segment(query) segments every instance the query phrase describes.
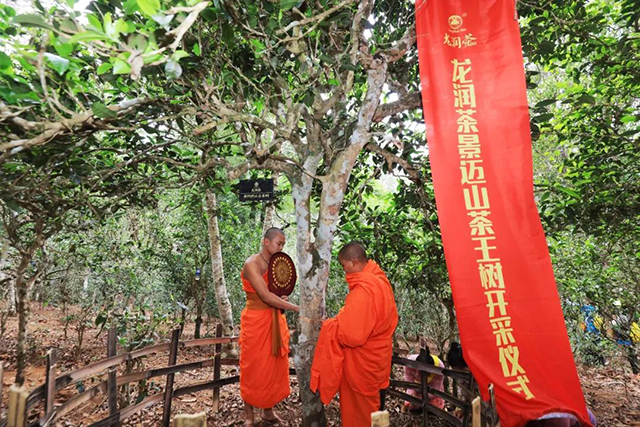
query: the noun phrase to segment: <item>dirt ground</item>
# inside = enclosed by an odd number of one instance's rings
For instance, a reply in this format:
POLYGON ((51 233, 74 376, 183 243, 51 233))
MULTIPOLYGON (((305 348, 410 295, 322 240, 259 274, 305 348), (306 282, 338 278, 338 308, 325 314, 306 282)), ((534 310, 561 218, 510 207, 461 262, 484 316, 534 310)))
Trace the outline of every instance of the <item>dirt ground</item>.
MULTIPOLYGON (((34 307, 30 317, 28 346, 29 354, 29 363, 26 375, 26 388, 31 389, 42 383, 45 377, 45 354, 51 348, 58 348, 58 372, 70 371, 106 357, 106 331, 96 337, 98 330, 91 328, 87 329, 82 349, 77 358, 74 350, 77 335, 74 327, 70 326, 65 340, 63 317, 59 309, 48 307, 34 307)), ((587 403, 598 419, 600 426, 608 427, 629 426, 640 427, 640 376, 633 375, 624 364, 614 360, 608 366, 597 368, 578 367, 587 403)), ((220 394, 220 407, 218 413, 212 414, 212 394, 210 390, 174 398, 172 414, 205 412, 208 417, 208 425, 219 427, 242 426, 242 405, 238 383, 222 387, 220 394)), ((7 320, 6 331, 0 339, 0 361, 4 365, 2 411, 6 413, 8 387, 14 383, 17 321, 14 317, 7 320)), ((107 408, 105 397, 101 395, 77 409, 59 422, 58 426, 86 426, 106 416, 107 408)), ((297 381, 294 375, 291 379, 292 394, 275 408, 287 427, 300 425, 301 413, 297 381)), ((421 426, 421 418, 401 411, 402 404, 398 399, 386 398, 392 426, 421 426)), ((160 425, 162 414, 161 405, 156 405, 128 418, 122 426, 143 427, 160 425)), ((200 370, 175 374, 175 388, 213 379, 212 368, 205 368, 200 370)), ((56 394, 56 405, 62 404, 77 393, 77 389, 90 388, 104 378, 91 378, 80 384, 71 385, 56 394)), ((205 359, 210 356, 210 347, 180 350, 178 363, 205 359)), ((141 369, 166 366, 168 355, 160 354, 143 359, 141 369)), ((329 426, 340 426, 338 401, 334 400, 326 409, 329 426)), ((149 394, 160 393, 164 385, 164 377, 158 377, 149 381, 149 394)), ((236 367, 223 367, 222 377, 239 374, 236 367)), ((193 335, 193 324, 185 328, 183 339, 190 339, 193 335)), ((203 327, 203 334, 213 334, 214 325, 205 323, 203 327)), ((268 425, 260 422, 260 416, 256 411, 256 426, 268 425)))

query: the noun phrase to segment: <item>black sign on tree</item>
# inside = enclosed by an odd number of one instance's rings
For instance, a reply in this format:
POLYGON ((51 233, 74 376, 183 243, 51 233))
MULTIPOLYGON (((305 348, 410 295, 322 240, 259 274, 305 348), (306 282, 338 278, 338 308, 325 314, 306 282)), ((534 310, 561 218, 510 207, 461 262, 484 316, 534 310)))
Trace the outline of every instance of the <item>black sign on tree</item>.
POLYGON ((272 201, 274 197, 274 186, 273 179, 246 180, 241 180, 239 183, 239 200, 242 202, 272 201))

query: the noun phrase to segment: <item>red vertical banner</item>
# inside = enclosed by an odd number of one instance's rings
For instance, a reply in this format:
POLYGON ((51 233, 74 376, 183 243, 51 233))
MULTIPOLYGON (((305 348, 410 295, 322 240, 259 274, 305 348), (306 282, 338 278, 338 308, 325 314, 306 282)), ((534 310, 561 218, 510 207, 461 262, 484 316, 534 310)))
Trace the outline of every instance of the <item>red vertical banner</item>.
POLYGON ((465 359, 478 383, 484 399, 488 399, 488 385, 494 384, 498 412, 503 426, 519 426, 550 412, 562 412, 574 415, 585 425, 589 425, 585 403, 568 338, 545 237, 533 196, 531 139, 521 43, 514 0, 416 0, 416 17, 421 85, 428 146, 439 219, 465 359))

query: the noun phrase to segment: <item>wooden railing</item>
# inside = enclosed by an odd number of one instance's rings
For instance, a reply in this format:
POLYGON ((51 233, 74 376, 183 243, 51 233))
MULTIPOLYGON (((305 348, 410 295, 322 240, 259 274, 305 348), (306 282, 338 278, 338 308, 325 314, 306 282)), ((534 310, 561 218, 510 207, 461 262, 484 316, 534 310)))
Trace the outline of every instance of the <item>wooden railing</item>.
POLYGON ((20 390, 12 390, 14 403, 10 405, 8 418, 1 421, 1 426, 18 427, 52 426, 57 421, 91 399, 101 394, 106 394, 108 402, 109 415, 89 427, 118 426, 120 422, 143 409, 159 403, 163 404, 162 427, 169 427, 170 421, 172 399, 187 394, 205 390, 213 390, 213 410, 217 411, 219 404, 219 387, 239 382, 239 376, 220 378, 221 365, 238 365, 238 359, 222 359, 221 354, 222 344, 238 341, 238 337, 222 337, 222 325, 218 324, 216 331, 216 337, 183 341, 179 341, 180 329, 172 330, 171 342, 154 345, 130 352, 116 355, 116 332, 114 328, 110 328, 107 343, 107 358, 93 363, 71 372, 67 372, 56 376, 56 349, 50 350, 47 354, 46 382, 27 393, 20 390), (163 393, 150 396, 136 404, 117 409, 117 386, 161 376, 166 376, 166 384, 163 393), (168 366, 116 376, 116 367, 122 363, 162 352, 169 352, 168 366), (60 406, 54 407, 55 394, 69 385, 99 374, 108 371, 107 379, 73 397, 60 406), (213 380, 192 384, 179 388, 174 388, 174 377, 176 373, 197 370, 206 367, 214 367, 213 380), (179 349, 214 346, 213 357, 193 362, 177 364, 179 349), (44 404, 44 413, 37 420, 27 424, 27 413, 40 404, 44 404))
POLYGON ((493 427, 498 424, 492 386, 489 390, 491 398, 490 403, 485 403, 474 393, 475 383, 472 375, 468 372, 443 368, 417 361, 404 358, 394 355, 392 359, 392 365, 398 365, 415 369, 420 372, 421 383, 390 379, 390 386, 382 394, 382 409, 384 409, 384 395, 387 394, 417 405, 422 408, 423 426, 430 426, 430 416, 435 416, 456 427, 479 426, 488 426, 493 427), (431 374, 442 375, 452 383, 452 392, 436 390, 428 385, 427 376, 431 374), (441 398, 454 410, 458 408, 459 417, 449 412, 429 404, 429 395, 441 398), (421 398, 405 393, 407 389, 417 390, 421 393, 421 398), (457 396, 459 389, 463 396, 457 396))
MULTIPOLYGON (((0 427, 43 427, 50 426, 82 405, 100 394, 107 396, 109 415, 88 427, 119 426, 121 421, 146 408, 161 403, 163 407, 162 426, 169 427, 173 399, 188 394, 212 389, 212 411, 217 412, 219 405, 219 391, 221 387, 239 382, 239 375, 221 378, 221 365, 239 365, 238 359, 223 359, 221 354, 222 344, 238 341, 238 337, 223 337, 221 324, 217 324, 216 337, 183 341, 179 341, 180 329, 172 330, 170 342, 150 346, 123 354, 116 355, 116 329, 110 328, 107 341, 107 353, 108 357, 73 371, 56 375, 56 352, 54 348, 47 353, 46 381, 29 392, 11 387, 8 418, 0 420, 0 427), (138 403, 118 409, 117 400, 117 388, 123 385, 162 376, 167 377, 164 392, 147 397, 138 403), (163 352, 170 353, 167 366, 117 376, 116 369, 120 364, 163 352), (55 394, 69 385, 106 372, 107 379, 73 397, 58 407, 54 406, 55 394), (196 370, 213 366, 213 380, 174 388, 174 377, 176 373, 196 370), (178 364, 179 349, 214 346, 213 358, 178 364), (44 405, 37 420, 27 423, 27 414, 39 405, 44 405)), ((474 393, 474 380, 470 373, 442 368, 397 356, 407 352, 394 348, 393 364, 417 369, 421 375, 421 383, 408 382, 391 378, 389 388, 381 392, 381 409, 384 409, 386 394, 419 405, 423 410, 423 424, 428 427, 430 416, 435 416, 446 421, 456 427, 468 427, 473 419, 473 426, 495 426, 497 422, 492 389, 489 390, 491 398, 490 404, 481 403, 474 393), (427 381, 428 374, 442 375, 454 383, 451 393, 430 388, 427 381), (429 394, 441 398, 453 408, 459 408, 460 417, 429 404, 429 394), (405 393, 409 389, 420 390, 421 398, 405 393), (456 396, 459 388, 464 396, 456 396)), ((295 370, 290 369, 290 374, 295 376, 295 370)))

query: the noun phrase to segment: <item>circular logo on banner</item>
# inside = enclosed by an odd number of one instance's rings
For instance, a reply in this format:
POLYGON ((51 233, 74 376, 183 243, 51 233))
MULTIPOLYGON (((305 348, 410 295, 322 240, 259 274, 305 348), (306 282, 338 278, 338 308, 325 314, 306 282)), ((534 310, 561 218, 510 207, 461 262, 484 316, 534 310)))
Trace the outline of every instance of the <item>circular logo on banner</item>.
POLYGON ((271 257, 268 268, 268 285, 271 292, 279 296, 292 294, 297 277, 295 267, 290 257, 286 254, 282 252, 278 252, 271 257))
POLYGON ((453 15, 448 18, 448 23, 452 31, 454 31, 458 30, 462 27, 463 21, 462 17, 458 15, 453 15))

